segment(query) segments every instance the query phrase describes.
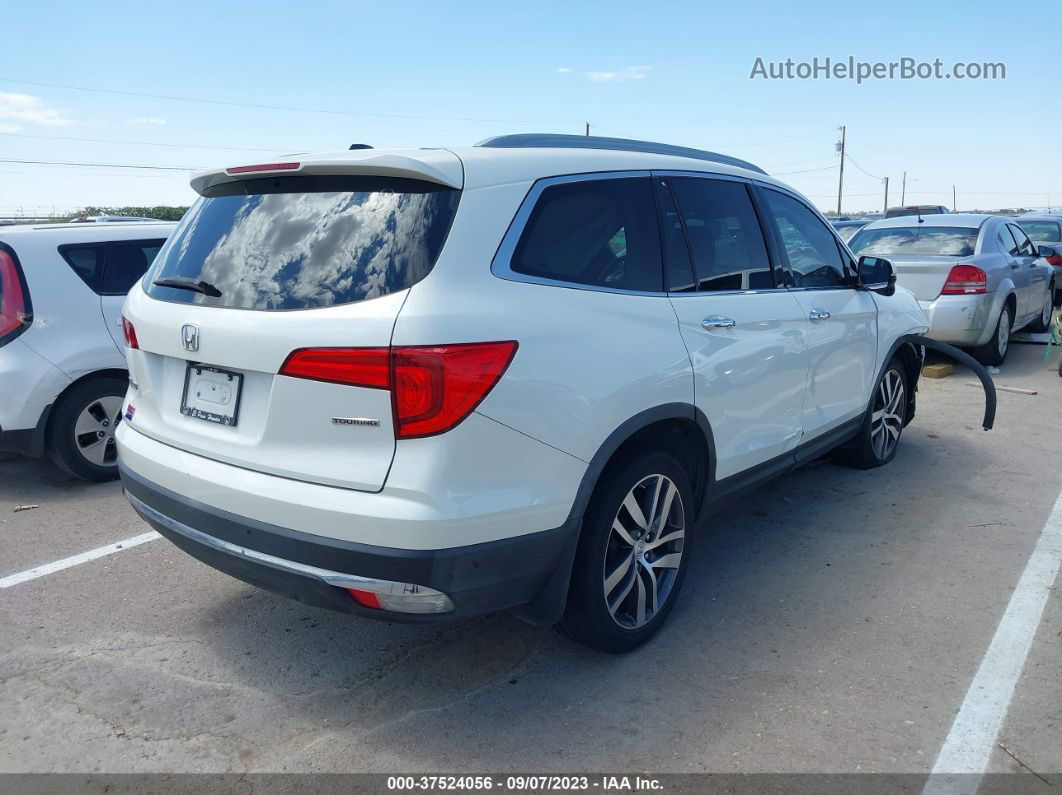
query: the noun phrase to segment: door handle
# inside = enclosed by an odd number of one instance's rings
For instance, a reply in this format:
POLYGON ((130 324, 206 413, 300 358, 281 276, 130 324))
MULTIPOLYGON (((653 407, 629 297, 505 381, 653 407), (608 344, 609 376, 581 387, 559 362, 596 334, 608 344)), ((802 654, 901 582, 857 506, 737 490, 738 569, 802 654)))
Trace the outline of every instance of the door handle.
POLYGON ((809 314, 809 320, 814 321, 826 320, 830 318, 831 314, 827 311, 818 309, 812 309, 809 314))
POLYGON ((732 328, 736 326, 736 322, 734 319, 717 315, 706 317, 701 323, 702 327, 707 330, 715 328, 732 328))

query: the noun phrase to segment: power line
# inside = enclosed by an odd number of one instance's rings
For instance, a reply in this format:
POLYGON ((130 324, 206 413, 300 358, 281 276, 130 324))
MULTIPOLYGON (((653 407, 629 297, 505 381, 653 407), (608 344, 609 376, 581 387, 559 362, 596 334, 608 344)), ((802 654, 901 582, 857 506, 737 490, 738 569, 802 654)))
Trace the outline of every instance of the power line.
POLYGON ((778 172, 771 175, 772 176, 779 176, 797 174, 832 170, 840 167, 836 165, 819 168, 815 168, 786 172, 778 172))
POLYGON ((0 77, 0 82, 24 85, 118 95, 232 107, 241 107, 265 110, 361 117, 387 118, 415 120, 476 122, 544 124, 565 124, 584 123, 584 120, 560 119, 513 119, 470 117, 433 116, 406 114, 360 112, 329 109, 262 104, 130 91, 126 90, 20 80, 0 77))
POLYGON ((868 172, 852 159, 851 156, 846 154, 846 159, 860 171, 864 174, 872 178, 881 181, 885 178, 870 173, 868 172))
POLYGON ((65 166, 120 168, 187 172, 202 170, 205 167, 180 167, 131 164, 100 163, 38 160, 13 159, 0 159, 0 163, 8 163, 65 166))
POLYGON ((271 149, 189 144, 179 144, 156 142, 125 140, 46 135, 2 132, 0 135, 7 137, 12 137, 62 141, 89 142, 129 145, 137 145, 174 148, 181 148, 209 150, 221 150, 267 152, 275 152, 277 149, 271 149))

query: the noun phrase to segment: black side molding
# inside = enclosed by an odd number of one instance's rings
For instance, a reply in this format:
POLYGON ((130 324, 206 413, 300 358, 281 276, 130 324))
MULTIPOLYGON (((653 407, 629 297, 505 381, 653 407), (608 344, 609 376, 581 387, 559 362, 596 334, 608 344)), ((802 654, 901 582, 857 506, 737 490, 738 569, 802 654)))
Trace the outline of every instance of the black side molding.
POLYGON ((971 369, 981 382, 985 393, 986 403, 983 421, 983 428, 987 431, 993 427, 997 401, 996 392, 992 378, 985 367, 968 354, 948 344, 920 335, 907 335, 903 338, 913 343, 936 351, 949 357, 971 369))

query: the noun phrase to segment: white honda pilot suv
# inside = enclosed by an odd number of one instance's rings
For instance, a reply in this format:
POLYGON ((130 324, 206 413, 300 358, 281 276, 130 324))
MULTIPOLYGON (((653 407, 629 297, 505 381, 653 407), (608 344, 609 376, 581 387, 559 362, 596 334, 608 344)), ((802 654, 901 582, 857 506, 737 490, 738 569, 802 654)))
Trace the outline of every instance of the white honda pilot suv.
POLYGON ((124 306, 131 383, 117 440, 127 498, 153 527, 191 555, 243 581, 316 605, 390 620, 429 621, 508 609, 534 622, 553 623, 588 646, 615 652, 633 649, 659 629, 679 596, 699 518, 727 497, 827 452, 858 468, 887 464, 913 411, 926 320, 913 295, 896 287, 889 261, 867 257, 857 265, 843 242, 808 201, 751 164, 712 153, 634 140, 514 134, 467 148, 351 151, 201 173, 191 183, 200 196, 124 306))

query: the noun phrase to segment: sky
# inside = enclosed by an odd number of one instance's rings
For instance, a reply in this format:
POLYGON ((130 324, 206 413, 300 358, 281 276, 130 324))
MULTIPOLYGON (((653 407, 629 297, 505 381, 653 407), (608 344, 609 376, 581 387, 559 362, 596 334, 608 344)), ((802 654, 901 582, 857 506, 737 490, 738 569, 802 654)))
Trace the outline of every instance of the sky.
POLYGON ((823 211, 837 208, 839 126, 847 128, 843 211, 882 209, 887 175, 890 205, 900 204, 902 175, 907 172, 905 203, 951 204, 954 184, 959 209, 1062 206, 1062 2, 1033 0, 1012 7, 986 2, 791 3, 500 2, 206 2, 81 4, 0 0, 5 35, 0 66, 0 216, 64 213, 83 206, 190 204, 195 198, 187 179, 197 169, 269 161, 275 154, 346 149, 353 142, 382 147, 467 145, 493 135, 521 132, 584 133, 645 139, 709 149, 752 161, 810 197, 823 211), (758 57, 765 62, 849 59, 858 61, 941 60, 945 73, 957 62, 1005 63, 1006 79, 855 80, 750 78, 758 57))

